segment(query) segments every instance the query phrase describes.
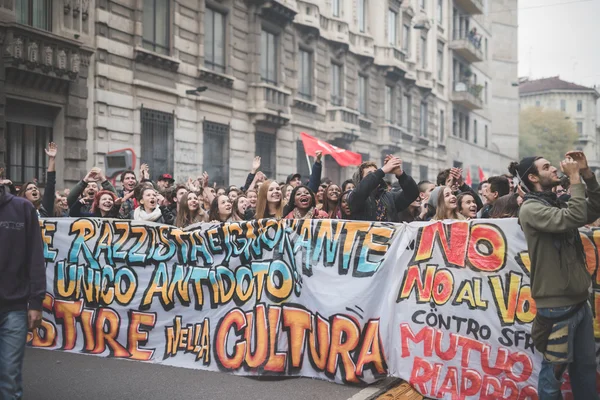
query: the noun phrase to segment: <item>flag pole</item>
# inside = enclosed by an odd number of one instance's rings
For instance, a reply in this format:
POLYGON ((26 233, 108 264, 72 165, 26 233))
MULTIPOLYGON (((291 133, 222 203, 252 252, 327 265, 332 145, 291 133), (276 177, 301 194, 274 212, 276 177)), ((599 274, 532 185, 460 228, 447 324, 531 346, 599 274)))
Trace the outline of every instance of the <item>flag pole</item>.
POLYGON ((309 156, 305 153, 306 158, 308 166, 309 172, 311 175, 312 173, 312 167, 309 156))

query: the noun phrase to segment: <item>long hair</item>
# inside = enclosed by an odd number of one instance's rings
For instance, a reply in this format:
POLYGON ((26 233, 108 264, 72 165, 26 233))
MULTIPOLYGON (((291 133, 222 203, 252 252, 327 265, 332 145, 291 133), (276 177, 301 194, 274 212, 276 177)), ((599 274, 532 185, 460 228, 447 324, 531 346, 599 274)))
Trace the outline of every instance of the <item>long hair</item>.
POLYGON ((348 201, 347 199, 352 190, 348 190, 341 194, 340 199, 340 212, 342 219, 346 219, 347 220, 351 219, 351 215, 349 214, 345 214, 342 207, 341 207, 343 200, 344 196, 346 196, 346 202, 348 201))
MULTIPOLYGON (((261 219, 265 218, 268 212, 267 195, 268 195, 269 187, 275 181, 271 180, 266 180, 261 186, 258 192, 258 195, 255 219, 261 219)), ((283 214, 284 203, 283 200, 283 193, 281 199, 278 205, 277 205, 275 218, 281 218, 283 214)))
POLYGON ((327 195, 330 188, 334 186, 339 187, 337 184, 331 184, 325 188, 323 196, 323 205, 322 210, 327 212, 329 218, 332 219, 338 218, 337 217, 341 207, 341 196, 342 192, 340 187, 340 195, 337 202, 335 204, 331 205, 327 195))
POLYGON ((316 207, 316 197, 313 191, 307 186, 303 185, 300 185, 293 189, 293 190, 290 196, 290 200, 283 210, 283 215, 285 215, 286 216, 296 208, 295 201, 295 197, 299 189, 302 188, 306 189, 308 191, 311 198, 311 202, 309 206, 309 209, 313 207, 316 207))
POLYGON ((241 198, 247 199, 246 195, 242 194, 236 198, 232 205, 232 212, 231 219, 235 221, 244 221, 245 219, 244 215, 240 215, 238 212, 238 208, 239 202, 241 198))
MULTIPOLYGON (((220 219, 219 210, 218 211, 219 205, 219 198, 223 196, 228 198, 227 199, 229 200, 227 195, 217 195, 213 200, 210 207, 209 214, 209 219, 210 221, 214 221, 227 222, 220 219)), ((233 214, 233 208, 232 210, 232 216, 233 214)))
POLYGON ((198 209, 195 211, 191 211, 188 206, 188 198, 190 193, 185 193, 187 194, 183 195, 179 202, 179 208, 175 222, 175 226, 180 228, 184 228, 190 225, 200 222, 205 222, 207 218, 206 212, 202 209, 200 203, 198 205, 198 209))
MULTIPOLYGON (((30 181, 22 185, 17 195, 19 197, 26 198, 27 200, 26 194, 26 190, 29 185, 34 185, 40 193, 39 199, 37 201, 33 202, 32 203, 36 209, 39 209, 42 203, 42 194, 36 182, 30 181)), ((48 210, 46 211, 50 211, 52 210, 48 210)))
POLYGON ((111 191, 106 190, 102 190, 97 193, 96 194, 93 200, 90 211, 95 215, 96 211, 100 212, 99 207, 100 200, 103 195, 109 195, 112 199, 114 204, 118 196, 111 191))
POLYGON ((451 219, 462 220, 467 219, 463 215, 459 213, 458 203, 457 201, 457 206, 451 213, 450 217, 448 217, 448 210, 446 206, 444 191, 445 191, 445 187, 438 197, 436 211, 434 219, 437 220, 451 219))
POLYGON ((514 194, 510 194, 502 196, 495 202, 491 210, 490 214, 490 218, 509 218, 518 217, 519 207, 517 197, 518 199, 518 195, 513 193, 514 194))

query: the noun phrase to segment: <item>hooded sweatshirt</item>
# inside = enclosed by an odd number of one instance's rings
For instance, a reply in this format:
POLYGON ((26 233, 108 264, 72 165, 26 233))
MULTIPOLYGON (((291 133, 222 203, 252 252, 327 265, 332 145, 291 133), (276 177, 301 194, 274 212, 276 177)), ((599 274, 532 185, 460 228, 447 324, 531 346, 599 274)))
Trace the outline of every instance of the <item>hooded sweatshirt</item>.
POLYGON ((531 262, 530 274, 532 295, 538 308, 564 307, 579 304, 588 298, 591 279, 586 267, 585 256, 579 235, 578 228, 597 219, 600 215, 600 187, 595 177, 586 180, 589 200, 585 198, 586 186, 582 183, 576 183, 571 185, 572 195, 567 207, 558 207, 544 200, 543 196, 528 196, 522 205, 519 214, 519 222, 524 232, 531 262))
POLYGON ((399 192, 393 192, 387 191, 387 185, 384 180, 385 173, 380 169, 362 178, 362 171, 360 167, 353 177, 356 187, 348 196, 348 202, 351 212, 351 218, 355 220, 372 221, 398 222, 398 214, 408 207, 419 195, 418 187, 414 179, 405 173, 398 177, 398 182, 403 191, 399 192), (382 217, 382 211, 385 213, 382 217))
POLYGON ((46 291, 46 274, 41 232, 36 210, 30 202, 24 198, 13 196, 7 187, 0 184, 0 312, 31 309, 36 310, 41 310, 46 291))

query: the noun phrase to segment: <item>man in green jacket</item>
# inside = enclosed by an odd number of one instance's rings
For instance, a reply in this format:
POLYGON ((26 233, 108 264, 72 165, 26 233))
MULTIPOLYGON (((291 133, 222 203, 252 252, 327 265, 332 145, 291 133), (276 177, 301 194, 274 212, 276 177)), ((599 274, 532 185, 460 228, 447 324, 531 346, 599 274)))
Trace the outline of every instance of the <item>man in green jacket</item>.
POLYGON ((600 187, 582 152, 569 152, 559 166, 564 174, 570 178, 572 195, 568 205, 558 200, 552 188, 560 184, 557 168, 552 166, 549 161, 541 157, 526 157, 519 163, 512 163, 508 170, 518 178, 528 191, 519 213, 519 222, 524 232, 531 261, 530 277, 532 294, 537 306, 537 314, 532 327, 532 335, 536 348, 544 354, 538 384, 539 400, 562 399, 560 388, 565 370, 569 368, 572 390, 575 400, 599 400, 596 388, 596 361, 592 311, 588 302, 592 278, 587 271, 585 256, 578 228, 594 221, 600 217, 600 187), (586 185, 588 197, 586 201, 586 185))

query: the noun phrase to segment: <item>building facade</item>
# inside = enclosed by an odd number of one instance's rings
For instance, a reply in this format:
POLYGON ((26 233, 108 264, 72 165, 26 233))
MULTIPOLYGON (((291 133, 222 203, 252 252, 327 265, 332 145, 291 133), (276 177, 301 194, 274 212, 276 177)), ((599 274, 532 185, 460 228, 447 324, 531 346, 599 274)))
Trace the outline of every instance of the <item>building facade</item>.
MULTIPOLYGON (((301 131, 363 155, 363 159, 381 163, 387 153, 402 157, 405 170, 417 180, 434 179, 440 170, 451 165, 472 168, 474 181, 478 165, 490 174, 503 173, 509 160, 518 156, 501 134, 519 129, 495 128, 496 116, 491 110, 499 93, 507 106, 499 117, 505 123, 519 99, 505 84, 516 79, 516 40, 500 42, 493 34, 494 18, 490 16, 490 4, 512 0, 394 0, 95 0, 61 0, 52 2, 51 18, 59 29, 31 29, 31 20, 18 20, 15 7, 3 14, 13 18, 1 28, 29 30, 70 46, 66 56, 68 66, 78 66, 70 75, 64 94, 49 105, 56 110, 52 127, 52 140, 64 145, 66 174, 58 177, 60 187, 83 177, 85 167, 104 166, 106 153, 132 148, 139 162, 149 163, 153 177, 167 171, 182 181, 205 170, 220 184, 242 184, 256 154, 262 157, 262 171, 281 181, 291 172, 308 173, 308 165, 299 136, 301 131), (506 55, 496 58, 496 48, 506 55), (504 64, 493 65, 500 58, 504 64)), ((324 175, 339 182, 351 176, 355 168, 342 168, 326 156, 324 175)), ((0 134, 0 152, 12 176, 14 160, 5 141, 8 122, 0 134)), ((9 102, 22 101, 23 91, 5 80, 0 91, 9 102)), ((45 82, 43 59, 24 60, 18 71, 28 71, 32 63, 39 82, 45 82)), ((47 106, 39 91, 31 93, 31 101, 47 106)), ((41 117, 42 113, 17 104, 13 107, 41 117)), ((516 10, 513 25, 502 23, 503 28, 516 34, 516 10)), ((16 68, 5 58, 2 71, 16 68)), ((62 64, 45 74, 53 78, 62 64)), ((51 0, 11 0, 26 3, 51 0)), ((36 136, 36 144, 48 140, 36 136)))
POLYGON ((540 107, 563 111, 574 124, 579 135, 576 148, 585 152, 590 165, 596 172, 600 172, 600 136, 597 104, 600 94, 595 87, 586 87, 562 80, 558 76, 534 80, 525 79, 521 81, 519 88, 521 108, 532 107, 540 107))

